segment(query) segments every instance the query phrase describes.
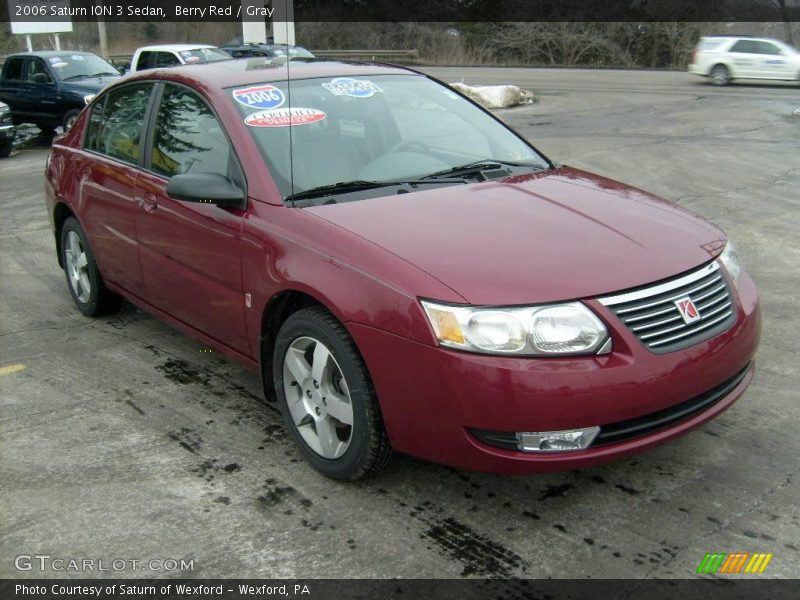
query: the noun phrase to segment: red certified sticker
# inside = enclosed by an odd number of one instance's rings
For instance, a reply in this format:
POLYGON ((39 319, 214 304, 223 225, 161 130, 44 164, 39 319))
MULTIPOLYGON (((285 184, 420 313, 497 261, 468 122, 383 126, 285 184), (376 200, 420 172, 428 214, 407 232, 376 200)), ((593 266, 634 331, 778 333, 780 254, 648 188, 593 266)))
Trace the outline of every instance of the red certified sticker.
POLYGON ((320 110, 313 108, 291 107, 293 108, 285 108, 264 110, 248 115, 245 120, 246 125, 256 127, 284 127, 302 125, 318 122, 326 118, 326 113, 320 110))

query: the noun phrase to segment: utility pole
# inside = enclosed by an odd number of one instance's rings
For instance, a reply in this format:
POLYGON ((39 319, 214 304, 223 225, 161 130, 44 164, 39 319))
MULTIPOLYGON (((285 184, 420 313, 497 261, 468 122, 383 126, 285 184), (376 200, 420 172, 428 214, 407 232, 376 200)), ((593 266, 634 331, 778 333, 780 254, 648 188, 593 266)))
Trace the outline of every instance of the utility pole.
MULTIPOLYGON (((100 11, 100 16, 98 19, 98 33, 100 48, 100 54, 104 59, 108 59, 109 56, 108 49, 106 27, 102 11, 100 11)), ((103 0, 98 0, 97 3, 101 8, 103 5, 103 0)))

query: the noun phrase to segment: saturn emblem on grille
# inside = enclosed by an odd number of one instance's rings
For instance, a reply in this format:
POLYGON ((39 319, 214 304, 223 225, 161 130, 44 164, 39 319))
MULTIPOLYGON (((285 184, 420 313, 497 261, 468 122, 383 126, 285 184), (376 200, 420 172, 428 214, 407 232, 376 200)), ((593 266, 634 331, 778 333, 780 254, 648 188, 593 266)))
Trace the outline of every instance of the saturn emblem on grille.
POLYGON ((692 300, 691 297, 687 296, 674 301, 675 304, 681 316, 686 324, 690 324, 702 318, 696 306, 692 300))

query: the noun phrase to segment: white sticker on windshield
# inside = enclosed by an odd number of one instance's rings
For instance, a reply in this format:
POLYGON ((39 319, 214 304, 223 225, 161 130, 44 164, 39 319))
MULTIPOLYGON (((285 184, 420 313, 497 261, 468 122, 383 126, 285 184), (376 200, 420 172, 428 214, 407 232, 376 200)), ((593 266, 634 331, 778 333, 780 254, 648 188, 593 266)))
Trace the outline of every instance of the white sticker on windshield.
POLYGON ((85 58, 81 55, 71 55, 71 58, 74 60, 79 61, 83 61, 84 59, 85 58))
POLYGON ((61 57, 57 57, 57 56, 55 57, 51 57, 47 60, 52 64, 56 64, 55 63, 61 62, 61 57))
POLYGON ((326 113, 318 109, 313 108, 293 107, 291 109, 287 108, 271 109, 259 111, 251 114, 246 117, 244 123, 250 126, 268 128, 277 127, 284 127, 311 124, 322 120, 326 118, 326 113))
POLYGON ((357 98, 365 98, 372 97, 375 93, 384 92, 381 88, 369 80, 362 80, 345 77, 336 78, 328 82, 321 85, 336 96, 347 96, 357 98))

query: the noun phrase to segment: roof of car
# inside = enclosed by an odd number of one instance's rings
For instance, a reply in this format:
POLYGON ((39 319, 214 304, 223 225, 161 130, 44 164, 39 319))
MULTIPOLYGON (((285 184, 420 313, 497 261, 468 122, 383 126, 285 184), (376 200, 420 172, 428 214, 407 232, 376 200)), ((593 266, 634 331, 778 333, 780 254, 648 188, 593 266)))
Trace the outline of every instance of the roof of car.
POLYGON ((294 80, 343 76, 356 77, 360 76, 390 74, 410 74, 415 72, 402 67, 373 63, 363 63, 347 61, 320 60, 274 64, 269 64, 263 57, 228 60, 204 64, 180 66, 162 69, 153 69, 136 73, 135 78, 150 78, 180 80, 190 80, 201 85, 224 88, 237 85, 247 85, 256 83, 282 81, 288 78, 294 80))
POLYGON ((63 50, 61 51, 45 51, 19 52, 7 57, 10 58, 17 56, 34 56, 44 58, 69 55, 95 55, 91 52, 63 50))
POLYGON ((162 44, 160 45, 151 45, 138 48, 139 51, 148 51, 171 50, 178 51, 205 48, 214 48, 214 46, 207 44, 162 44))

